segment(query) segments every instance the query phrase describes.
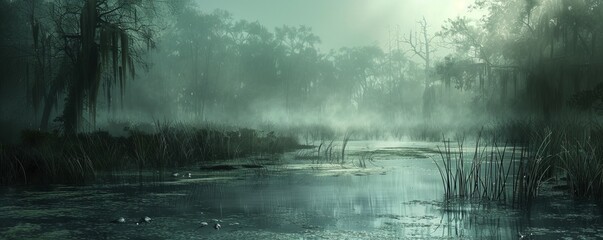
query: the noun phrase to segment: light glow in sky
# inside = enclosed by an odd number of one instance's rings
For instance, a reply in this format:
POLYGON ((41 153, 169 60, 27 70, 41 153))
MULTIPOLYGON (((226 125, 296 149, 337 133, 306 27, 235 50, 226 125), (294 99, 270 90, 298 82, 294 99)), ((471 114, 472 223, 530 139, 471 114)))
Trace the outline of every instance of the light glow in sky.
POLYGON ((376 45, 386 48, 391 29, 393 35, 396 27, 400 27, 402 34, 407 34, 418 27, 417 21, 425 17, 429 23, 431 33, 439 30, 446 19, 468 14, 468 6, 473 2, 470 0, 196 0, 200 9, 205 12, 210 12, 216 9, 222 9, 231 12, 236 19, 242 19, 250 21, 258 21, 270 30, 283 25, 296 26, 303 25, 311 27, 314 33, 322 39, 321 49, 326 50, 357 46, 376 45))

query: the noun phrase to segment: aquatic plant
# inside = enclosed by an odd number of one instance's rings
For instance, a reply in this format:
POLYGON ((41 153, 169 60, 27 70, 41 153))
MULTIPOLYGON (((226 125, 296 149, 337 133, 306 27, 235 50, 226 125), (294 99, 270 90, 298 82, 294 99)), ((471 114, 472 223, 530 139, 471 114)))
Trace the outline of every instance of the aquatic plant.
POLYGON ((317 149, 317 154, 316 163, 320 162, 321 150, 321 149, 324 145, 325 144, 324 140, 321 140, 319 145, 317 149))
MULTIPOLYGON (((2 169, 2 175, 0 178, 0 183, 4 184, 17 181, 21 175, 25 176, 25 169, 24 165, 19 158, 15 158, 15 151, 19 150, 2 144, 0 144, 0 169, 2 169)), ((27 181, 26 176, 24 181, 27 181)))
POLYGON ((524 205, 529 204, 533 198, 537 196, 540 187, 543 183, 546 177, 550 176, 550 170, 553 165, 554 156, 548 153, 552 137, 552 132, 549 130, 542 135, 538 135, 532 136, 530 142, 527 147, 522 148, 517 169, 514 174, 513 195, 513 204, 524 205))
POLYGON ((332 139, 326 146, 324 150, 324 154, 325 156, 324 160, 329 163, 332 163, 337 156, 334 156, 333 154, 333 150, 335 147, 334 143, 335 139, 332 139))
POLYGON ((550 121, 522 120, 513 122, 514 127, 510 129, 509 125, 500 125, 493 130, 508 137, 521 136, 519 140, 526 148, 519 163, 518 176, 515 182, 514 191, 518 191, 519 201, 525 201, 537 194, 538 186, 543 180, 562 177, 568 181, 560 181, 562 189, 568 189, 571 195, 582 198, 598 198, 603 197, 603 161, 600 156, 599 149, 603 140, 601 128, 598 123, 589 117, 568 115, 564 117, 560 117, 550 121))
POLYGON ((507 200, 509 181, 513 182, 512 189, 513 199, 521 201, 528 200, 534 197, 545 173, 548 168, 543 162, 542 150, 545 146, 544 142, 537 152, 531 155, 529 149, 515 145, 509 147, 507 142, 499 146, 497 135, 492 135, 489 145, 483 141, 481 132, 476 139, 472 157, 467 159, 464 148, 465 136, 460 136, 457 140, 457 145, 453 148, 450 140, 445 140, 443 148, 438 148, 440 161, 434 160, 440 174, 446 198, 454 198, 502 201, 507 200))
POLYGON ((201 128, 174 124, 170 122, 155 122, 155 132, 150 133, 129 129, 127 137, 114 137, 105 132, 97 132, 68 135, 36 131, 24 131, 21 145, 0 145, 0 184, 31 183, 52 183, 57 182, 80 183, 95 179, 100 172, 109 174, 119 171, 137 170, 140 174, 145 170, 153 170, 164 171, 207 162, 246 156, 276 154, 299 147, 295 138, 288 136, 281 136, 273 132, 265 134, 249 129, 201 128))
POLYGON ((560 167, 565 172, 568 188, 571 194, 578 197, 601 197, 603 192, 603 162, 599 153, 600 151, 597 144, 587 141, 576 141, 572 143, 568 142, 562 146, 564 149, 560 155, 561 162, 560 167))
POLYGON ((362 168, 366 168, 367 166, 367 162, 372 163, 374 163, 374 152, 368 151, 369 152, 364 152, 359 155, 358 160, 358 167, 362 168))
POLYGON ((452 148, 449 141, 445 141, 443 149, 439 149, 440 153, 440 161, 435 161, 440 173, 446 198, 474 198, 492 200, 505 200, 508 193, 512 193, 512 204, 516 206, 527 206, 538 194, 542 185, 546 182, 564 176, 567 181, 560 184, 566 184, 570 194, 577 197, 586 198, 599 198, 603 196, 603 161, 600 156, 599 149, 601 138, 597 127, 585 128, 584 123, 578 120, 559 119, 558 121, 540 122, 531 120, 519 121, 501 125, 497 128, 492 128, 485 131, 492 136, 486 143, 489 147, 480 144, 484 141, 480 134, 477 139, 473 157, 469 159, 463 155, 463 139, 459 139, 456 148, 452 148), (498 144, 505 138, 505 145, 498 144), (507 147, 510 142, 513 148, 507 147))
POLYGON ((328 141, 320 140, 317 147, 311 147, 311 149, 305 149, 302 151, 298 152, 296 158, 299 159, 308 159, 312 160, 312 163, 317 164, 327 163, 332 164, 345 164, 346 154, 346 149, 349 142, 352 136, 352 131, 347 131, 342 137, 341 143, 341 147, 338 147, 335 137, 328 141))
POLYGON ((352 134, 349 131, 345 133, 343 138, 341 150, 341 160, 340 164, 344 164, 345 162, 345 150, 348 143, 350 139, 352 134))

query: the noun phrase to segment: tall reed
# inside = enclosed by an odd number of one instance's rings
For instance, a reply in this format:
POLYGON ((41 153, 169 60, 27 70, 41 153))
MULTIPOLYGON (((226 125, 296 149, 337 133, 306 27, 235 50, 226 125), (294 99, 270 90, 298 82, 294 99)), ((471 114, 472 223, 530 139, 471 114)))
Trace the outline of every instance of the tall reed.
POLYGON ((545 178, 550 175, 550 170, 554 163, 554 156, 548 153, 552 137, 552 132, 548 130, 541 135, 532 136, 528 146, 521 150, 518 167, 516 170, 513 188, 514 197, 513 198, 513 204, 525 205, 530 203, 538 194, 540 187, 546 179, 545 178))
POLYGON ((176 125, 170 122, 155 122, 155 131, 151 133, 128 128, 129 136, 115 137, 103 132, 82 133, 75 135, 65 135, 36 131, 24 131, 22 143, 18 145, 0 145, 0 185, 22 183, 80 183, 95 179, 100 172, 107 173, 136 170, 140 174, 145 170, 157 170, 161 171, 186 166, 192 167, 197 164, 209 161, 217 161, 230 158, 266 154, 275 154, 299 147, 296 138, 288 136, 280 136, 274 132, 264 133, 249 129, 240 129, 196 128, 176 125))
POLYGON ((576 141, 574 142, 566 142, 563 146, 563 150, 560 156, 561 162, 560 167, 565 173, 570 193, 575 196, 584 198, 587 197, 594 197, 599 198, 603 197, 603 161, 600 152, 600 146, 588 141, 576 141))
POLYGON ((347 131, 344 135, 342 143, 341 154, 341 160, 340 164, 344 164, 345 162, 345 151, 348 143, 351 137, 351 132, 347 131))
MULTIPOLYGON (((450 140, 445 140, 443 149, 438 147, 440 155, 440 163, 434 159, 442 180, 445 196, 448 198, 456 197, 463 198, 474 198, 494 200, 504 200, 506 196, 505 190, 510 173, 511 163, 505 156, 507 149, 506 143, 502 149, 495 144, 489 147, 486 145, 481 145, 481 133, 476 140, 476 142, 471 160, 466 160, 464 149, 464 136, 457 141, 456 147, 453 152, 450 140)), ((516 148, 512 147, 512 159, 515 154, 516 148)))

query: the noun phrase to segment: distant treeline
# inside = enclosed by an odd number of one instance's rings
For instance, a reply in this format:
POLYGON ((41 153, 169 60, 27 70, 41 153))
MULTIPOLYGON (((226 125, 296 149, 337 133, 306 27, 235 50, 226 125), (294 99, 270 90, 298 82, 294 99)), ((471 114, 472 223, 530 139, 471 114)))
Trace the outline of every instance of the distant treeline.
POLYGON ((226 119, 241 123, 266 120, 295 123, 301 120, 324 121, 337 120, 386 123, 408 121, 463 121, 484 116, 498 118, 520 114, 549 118, 568 109, 591 111, 598 109, 603 95, 596 87, 602 78, 603 53, 599 44, 603 26, 603 6, 599 1, 589 0, 550 1, 546 0, 479 0, 471 7, 484 15, 478 20, 463 16, 447 21, 442 29, 429 32, 427 19, 423 19, 418 32, 393 31, 387 50, 373 46, 320 50, 320 38, 307 26, 283 26, 270 30, 260 23, 237 20, 228 12, 217 10, 209 13, 186 0, 158 2, 149 0, 135 1, 94 0, 78 1, 1 1, 1 66, 4 78, 0 90, 2 120, 22 123, 31 128, 50 129, 53 125, 68 133, 95 129, 97 114, 105 119, 135 113, 144 118, 222 121, 226 119), (443 46, 453 47, 455 52, 445 57, 434 56, 436 49, 443 46), (426 60, 418 64, 410 59, 426 60))

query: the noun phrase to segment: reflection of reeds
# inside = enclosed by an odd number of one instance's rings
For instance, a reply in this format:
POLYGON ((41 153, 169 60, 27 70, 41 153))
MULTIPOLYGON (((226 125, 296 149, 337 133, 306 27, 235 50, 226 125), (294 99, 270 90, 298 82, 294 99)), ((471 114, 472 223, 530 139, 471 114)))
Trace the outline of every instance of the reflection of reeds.
POLYGON ((470 201, 461 200, 457 201, 448 202, 441 206, 440 211, 440 223, 436 229, 431 231, 427 236, 433 236, 433 232, 437 231, 441 228, 442 235, 448 239, 517 239, 517 229, 515 226, 515 219, 509 217, 509 211, 503 207, 495 204, 475 204, 470 201))

